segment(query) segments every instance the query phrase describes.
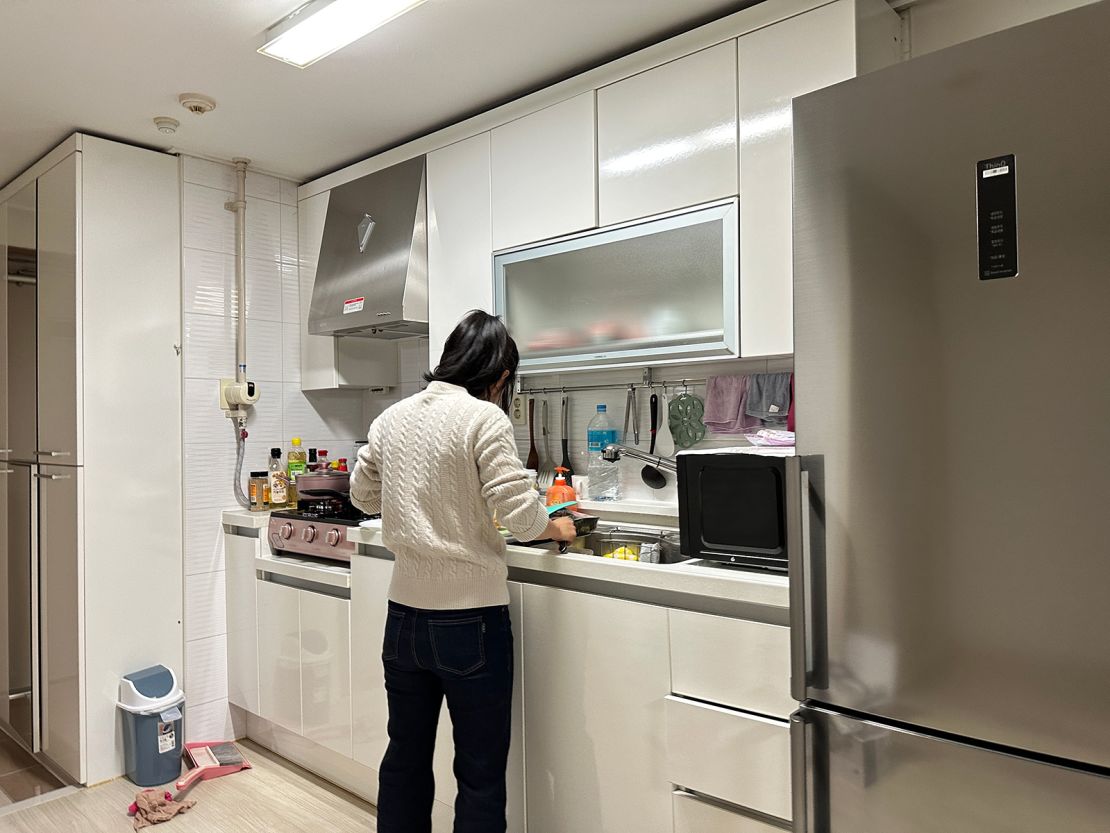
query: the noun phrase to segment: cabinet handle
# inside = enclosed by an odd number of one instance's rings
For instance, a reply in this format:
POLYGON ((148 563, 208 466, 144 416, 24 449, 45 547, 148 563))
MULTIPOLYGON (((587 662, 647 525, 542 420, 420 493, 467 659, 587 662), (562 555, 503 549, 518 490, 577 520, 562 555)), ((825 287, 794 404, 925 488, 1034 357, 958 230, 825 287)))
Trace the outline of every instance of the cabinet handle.
POLYGON ((0 475, 9 475, 14 473, 14 470, 10 469, 0 469, 0 475))
POLYGON ((66 451, 58 451, 36 450, 35 452, 37 455, 53 457, 67 457, 72 456, 72 452, 66 451))
POLYGON ((10 449, 0 449, 0 453, 12 453, 13 449, 8 448, 10 449))
POLYGON ((48 475, 41 474, 37 474, 33 475, 41 479, 48 480, 68 480, 72 479, 72 475, 67 474, 63 475, 52 474, 48 475))

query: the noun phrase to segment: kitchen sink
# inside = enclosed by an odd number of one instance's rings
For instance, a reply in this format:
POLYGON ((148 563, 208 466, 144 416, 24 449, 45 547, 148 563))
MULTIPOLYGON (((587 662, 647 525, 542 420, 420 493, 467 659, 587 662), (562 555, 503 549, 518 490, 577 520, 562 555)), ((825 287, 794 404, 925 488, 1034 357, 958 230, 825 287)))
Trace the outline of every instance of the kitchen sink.
MULTIPOLYGON (((603 528, 577 539, 569 548, 569 554, 588 555, 599 557, 611 557, 619 551, 636 555, 644 545, 656 544, 659 548, 658 564, 669 565, 679 564, 692 560, 680 552, 677 533, 648 532, 611 527, 603 528)), ((558 543, 550 541, 545 542, 525 543, 519 545, 556 552, 560 551, 558 543)), ((628 560, 634 563, 641 563, 634 558, 617 560, 628 560)))

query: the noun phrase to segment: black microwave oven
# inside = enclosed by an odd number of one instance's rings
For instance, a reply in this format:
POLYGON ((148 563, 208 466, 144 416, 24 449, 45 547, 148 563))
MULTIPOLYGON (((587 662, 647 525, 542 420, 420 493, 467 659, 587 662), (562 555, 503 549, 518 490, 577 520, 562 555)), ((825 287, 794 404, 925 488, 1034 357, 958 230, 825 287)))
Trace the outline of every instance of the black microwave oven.
POLYGON ((734 452, 716 453, 684 453, 677 457, 681 545, 683 555, 782 574, 788 571, 786 488, 787 457, 769 454, 734 452))

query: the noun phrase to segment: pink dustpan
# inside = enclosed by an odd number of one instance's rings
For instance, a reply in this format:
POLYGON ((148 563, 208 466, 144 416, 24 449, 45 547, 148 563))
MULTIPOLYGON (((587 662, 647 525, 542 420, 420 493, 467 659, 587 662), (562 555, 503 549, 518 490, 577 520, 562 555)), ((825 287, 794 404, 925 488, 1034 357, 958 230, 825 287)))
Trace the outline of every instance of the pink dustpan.
POLYGON ((198 780, 207 780, 251 768, 251 764, 245 759, 234 742, 194 742, 185 744, 184 753, 191 768, 176 784, 177 791, 181 792, 189 788, 198 780))

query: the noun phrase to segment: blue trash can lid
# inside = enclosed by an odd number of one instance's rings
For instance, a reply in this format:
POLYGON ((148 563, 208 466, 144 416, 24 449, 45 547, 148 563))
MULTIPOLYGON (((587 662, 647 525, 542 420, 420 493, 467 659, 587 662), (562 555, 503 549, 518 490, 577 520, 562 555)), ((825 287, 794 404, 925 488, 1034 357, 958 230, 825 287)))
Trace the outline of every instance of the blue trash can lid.
POLYGON ((161 665, 156 665, 124 676, 120 681, 119 706, 130 713, 149 714, 181 704, 185 700, 173 670, 161 665))

